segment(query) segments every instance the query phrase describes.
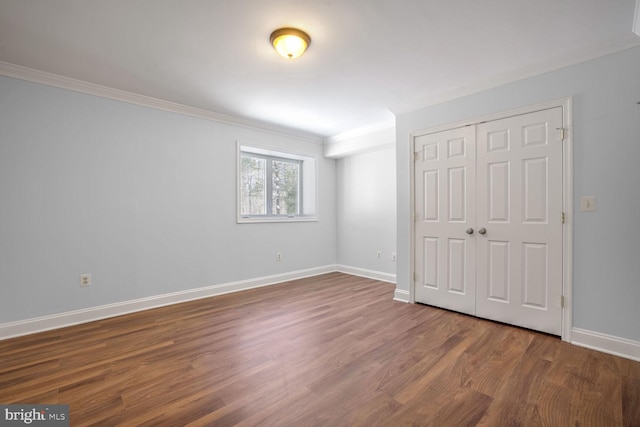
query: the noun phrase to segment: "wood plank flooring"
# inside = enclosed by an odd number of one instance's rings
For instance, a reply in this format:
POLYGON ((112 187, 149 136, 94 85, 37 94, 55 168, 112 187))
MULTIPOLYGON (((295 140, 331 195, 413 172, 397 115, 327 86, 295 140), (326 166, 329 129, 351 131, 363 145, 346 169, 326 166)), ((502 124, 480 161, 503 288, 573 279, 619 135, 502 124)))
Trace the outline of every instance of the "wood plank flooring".
POLYGON ((262 288, 214 297, 0 342, 0 403, 70 404, 71 425, 248 426, 604 426, 640 426, 640 363, 566 344, 558 338, 426 306, 400 303, 392 300, 394 285, 338 273, 333 273, 262 288))

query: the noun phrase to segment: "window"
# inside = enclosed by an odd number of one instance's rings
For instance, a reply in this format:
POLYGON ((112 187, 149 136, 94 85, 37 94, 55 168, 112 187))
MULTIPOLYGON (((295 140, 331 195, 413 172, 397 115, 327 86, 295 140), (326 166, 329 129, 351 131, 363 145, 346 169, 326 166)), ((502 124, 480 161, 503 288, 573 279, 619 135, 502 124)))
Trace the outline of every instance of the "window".
POLYGON ((246 146, 239 144, 238 181, 238 222, 304 221, 309 220, 318 220, 315 216, 315 159, 311 157, 292 154, 262 148, 246 146))
POLYGON ((260 155, 252 153, 241 152, 241 195, 240 212, 241 216, 252 215, 281 215, 294 216, 299 215, 301 202, 300 193, 301 188, 300 181, 301 161, 278 157, 260 155))

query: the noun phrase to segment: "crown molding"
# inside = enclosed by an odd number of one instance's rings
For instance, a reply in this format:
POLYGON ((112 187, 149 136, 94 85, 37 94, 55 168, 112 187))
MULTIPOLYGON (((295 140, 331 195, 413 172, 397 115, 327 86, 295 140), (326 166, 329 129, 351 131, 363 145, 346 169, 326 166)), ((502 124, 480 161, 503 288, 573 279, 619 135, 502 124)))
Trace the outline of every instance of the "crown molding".
MULTIPOLYGON (((414 111, 501 86, 506 84, 525 79, 574 65, 624 50, 640 46, 640 23, 639 12, 637 7, 634 28, 635 34, 631 32, 622 36, 601 44, 573 52, 573 53, 542 62, 510 72, 502 74, 475 84, 460 87, 444 92, 428 96, 412 101, 395 105, 390 108, 393 113, 398 115, 414 111)), ((640 5, 640 0, 636 2, 640 5)))
POLYGON ((0 61, 0 76, 9 77, 58 88, 155 109, 203 119, 221 123, 304 140, 319 144, 323 141, 322 136, 300 130, 289 128, 255 120, 219 113, 147 96, 71 78, 18 65, 0 61))

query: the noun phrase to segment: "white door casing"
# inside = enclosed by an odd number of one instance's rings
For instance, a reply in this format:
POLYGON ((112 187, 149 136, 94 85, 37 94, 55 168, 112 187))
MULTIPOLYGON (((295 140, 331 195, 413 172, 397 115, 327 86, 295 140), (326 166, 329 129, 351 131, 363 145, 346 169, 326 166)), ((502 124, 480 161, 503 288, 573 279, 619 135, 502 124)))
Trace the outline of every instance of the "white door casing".
POLYGON ((562 107, 558 107, 415 137, 414 198, 416 213, 414 243, 415 268, 414 293, 416 301, 554 334, 560 335, 562 324, 563 262, 562 257, 563 149, 559 131, 563 125, 562 107))

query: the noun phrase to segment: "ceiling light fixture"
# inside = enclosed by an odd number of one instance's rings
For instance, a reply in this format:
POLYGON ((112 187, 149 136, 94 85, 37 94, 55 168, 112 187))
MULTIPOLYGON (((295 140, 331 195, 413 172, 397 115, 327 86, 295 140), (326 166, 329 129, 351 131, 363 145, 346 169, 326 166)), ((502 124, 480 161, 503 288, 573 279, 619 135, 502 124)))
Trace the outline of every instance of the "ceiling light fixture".
POLYGON ((277 52, 286 59, 295 59, 303 54, 310 44, 311 40, 308 34, 300 30, 293 28, 281 28, 276 30, 271 34, 270 39, 271 43, 277 52))

